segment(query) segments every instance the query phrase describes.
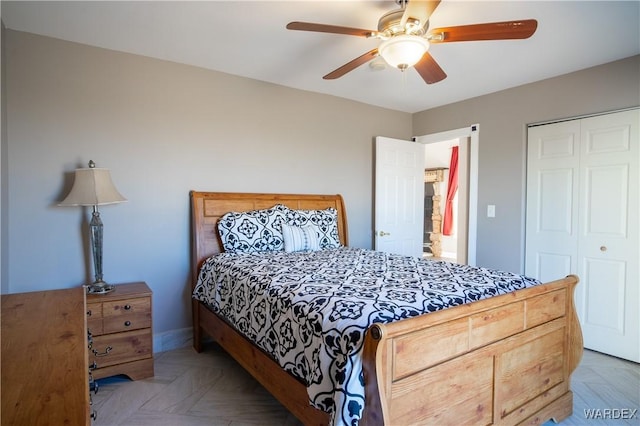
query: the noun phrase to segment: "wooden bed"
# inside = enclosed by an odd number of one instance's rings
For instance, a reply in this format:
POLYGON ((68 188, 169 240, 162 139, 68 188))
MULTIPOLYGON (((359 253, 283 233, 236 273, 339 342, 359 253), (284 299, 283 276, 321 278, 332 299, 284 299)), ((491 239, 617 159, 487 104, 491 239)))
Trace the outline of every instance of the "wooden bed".
MULTIPOLYGON (((361 425, 455 424, 490 425, 541 424, 550 419, 559 422, 572 414, 573 395, 570 389, 570 376, 582 357, 582 336, 573 301, 574 288, 579 280, 574 275, 538 286, 389 324, 375 324, 367 333, 363 357, 366 403, 361 425)), ((309 405, 305 384, 280 368, 278 364, 200 302, 193 301, 193 345, 199 353, 206 334, 227 351, 305 425, 325 425, 329 423, 329 415, 309 405)), ((267 208, 279 203, 294 209, 321 209, 332 207, 338 209, 340 242, 348 246, 346 212, 341 195, 307 195, 201 192, 191 191, 192 227, 193 291, 201 264, 208 257, 222 251, 216 226, 218 219, 228 211, 244 211, 267 208)))

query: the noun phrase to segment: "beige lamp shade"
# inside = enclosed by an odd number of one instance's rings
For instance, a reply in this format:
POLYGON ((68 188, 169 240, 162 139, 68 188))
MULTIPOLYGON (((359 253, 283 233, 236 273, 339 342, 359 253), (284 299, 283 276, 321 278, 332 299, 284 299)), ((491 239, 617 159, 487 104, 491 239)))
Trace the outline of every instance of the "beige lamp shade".
POLYGON ((75 170, 75 178, 73 186, 70 192, 64 200, 58 206, 93 206, 119 203, 127 201, 118 191, 112 182, 109 169, 101 168, 83 168, 75 170))

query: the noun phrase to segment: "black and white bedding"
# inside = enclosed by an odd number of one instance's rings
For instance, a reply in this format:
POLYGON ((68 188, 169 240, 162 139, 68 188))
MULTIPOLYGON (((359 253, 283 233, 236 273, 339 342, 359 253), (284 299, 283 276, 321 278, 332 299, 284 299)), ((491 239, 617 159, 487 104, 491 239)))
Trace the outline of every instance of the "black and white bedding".
POLYGON ((372 323, 385 323, 419 315, 533 286, 540 281, 512 273, 353 248, 342 247, 317 251, 288 253, 283 251, 244 253, 224 253, 211 257, 203 264, 193 296, 207 305, 274 358, 284 369, 306 382, 311 405, 331 413, 333 425, 356 425, 364 409, 364 391, 361 358, 365 332, 372 323))

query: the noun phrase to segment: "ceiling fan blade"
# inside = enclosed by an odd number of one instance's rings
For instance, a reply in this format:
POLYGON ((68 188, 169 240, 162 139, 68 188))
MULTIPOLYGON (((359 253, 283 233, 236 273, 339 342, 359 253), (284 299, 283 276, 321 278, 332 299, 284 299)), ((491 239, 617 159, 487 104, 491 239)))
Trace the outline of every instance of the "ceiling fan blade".
POLYGON ((450 42, 488 40, 525 39, 533 35, 537 28, 537 21, 533 19, 526 20, 510 21, 448 27, 437 28, 429 31, 429 39, 431 43, 450 42))
POLYGON ((407 3, 405 10, 401 19, 401 24, 404 28, 408 19, 411 18, 419 20, 421 27, 424 27, 426 23, 429 19, 432 14, 439 4, 441 0, 423 1, 412 0, 407 3))
POLYGON ((414 65, 415 68, 420 75, 427 84, 432 84, 444 80, 447 76, 446 74, 432 56, 427 52, 426 52, 418 63, 414 65))
POLYGON ((323 79, 329 80, 336 79, 342 76, 374 58, 378 55, 378 49, 376 48, 347 63, 333 71, 323 77, 323 79))
POLYGON ((294 21, 287 24, 286 28, 290 30, 294 30, 318 32, 358 36, 363 37, 368 37, 375 33, 375 31, 363 29, 322 24, 294 21))

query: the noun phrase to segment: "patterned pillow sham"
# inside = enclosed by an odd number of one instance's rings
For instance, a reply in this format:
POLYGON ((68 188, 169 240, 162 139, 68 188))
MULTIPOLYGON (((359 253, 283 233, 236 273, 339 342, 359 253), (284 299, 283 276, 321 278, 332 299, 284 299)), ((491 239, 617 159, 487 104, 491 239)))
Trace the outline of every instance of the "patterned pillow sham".
POLYGON ((282 227, 284 246, 284 252, 312 251, 316 251, 320 249, 319 238, 315 227, 311 226, 307 226, 301 227, 288 225, 283 222, 282 227))
POLYGON ((295 210, 289 209, 286 215, 284 223, 289 225, 298 227, 311 226, 315 229, 318 235, 320 249, 338 248, 342 246, 338 233, 337 210, 334 208, 329 208, 322 210, 295 210))
POLYGON ((225 253, 251 253, 269 251, 282 251, 284 247, 281 225, 285 220, 285 216, 290 211, 286 206, 279 204, 268 209, 239 212, 230 212, 223 215, 218 222, 218 230, 225 253))

